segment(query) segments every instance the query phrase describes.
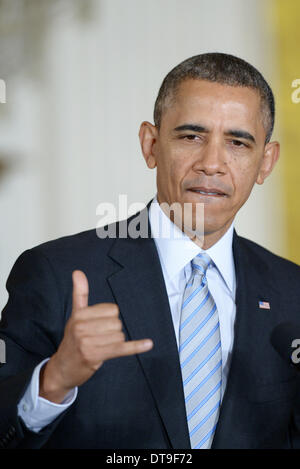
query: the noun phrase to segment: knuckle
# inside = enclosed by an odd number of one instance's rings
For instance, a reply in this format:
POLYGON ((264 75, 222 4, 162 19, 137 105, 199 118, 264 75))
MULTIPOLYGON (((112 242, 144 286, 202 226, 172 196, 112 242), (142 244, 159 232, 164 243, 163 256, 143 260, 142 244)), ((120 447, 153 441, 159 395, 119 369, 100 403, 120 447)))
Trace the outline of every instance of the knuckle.
POLYGON ((116 318, 115 317, 114 326, 115 327, 117 331, 121 331, 122 329, 122 323, 120 319, 116 318))
POLYGON ((107 308, 112 316, 117 317, 119 314, 119 309, 118 305, 114 303, 110 303, 109 305, 108 303, 108 308, 107 308))
POLYGON ((85 337, 81 337, 78 342, 78 348, 81 354, 84 355, 88 349, 88 342, 86 338, 85 337))
POLYGON ((76 311, 72 311, 71 319, 74 321, 78 321, 82 319, 82 310, 74 310, 76 311))
POLYGON ((117 305, 113 303, 101 303, 97 305, 94 307, 98 309, 97 310, 100 316, 109 317, 117 317, 119 314, 119 310, 118 305, 117 305))
POLYGON ((122 323, 119 318, 115 317, 105 318, 105 325, 115 331, 121 331, 122 327, 122 323))
POLYGON ((126 343, 124 342, 120 342, 116 344, 113 351, 115 356, 123 356, 126 349, 126 343))
POLYGON ((125 334, 122 332, 116 331, 118 332, 113 333, 111 336, 110 342, 115 345, 113 346, 116 347, 117 347, 118 344, 122 344, 125 340, 125 334))
POLYGON ((84 332, 85 328, 84 326, 84 322, 78 319, 73 322, 73 333, 75 337, 81 337, 81 336, 84 332))
POLYGON ((112 358, 118 357, 120 355, 119 350, 119 344, 111 344, 104 347, 102 352, 103 354, 104 360, 108 360, 112 358))
POLYGON ((89 362, 91 357, 91 347, 89 346, 89 342, 87 338, 81 338, 78 344, 78 346, 79 352, 84 362, 89 362))

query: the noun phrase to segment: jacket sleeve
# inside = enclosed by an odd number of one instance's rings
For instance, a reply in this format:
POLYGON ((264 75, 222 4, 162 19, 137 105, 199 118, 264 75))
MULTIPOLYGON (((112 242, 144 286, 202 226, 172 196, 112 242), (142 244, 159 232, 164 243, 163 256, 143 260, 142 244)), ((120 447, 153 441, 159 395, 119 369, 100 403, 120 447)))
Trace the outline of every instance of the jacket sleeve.
POLYGON ((65 414, 68 409, 50 424, 37 433, 29 431, 22 421, 18 416, 17 406, 31 380, 34 368, 44 359, 53 355, 57 349, 62 339, 66 320, 62 287, 59 283, 50 262, 40 249, 35 248, 23 253, 16 262, 8 278, 7 287, 9 299, 2 313, 0 325, 0 338, 5 349, 5 363, 1 363, 0 372, 0 448, 39 448, 43 446, 65 414))

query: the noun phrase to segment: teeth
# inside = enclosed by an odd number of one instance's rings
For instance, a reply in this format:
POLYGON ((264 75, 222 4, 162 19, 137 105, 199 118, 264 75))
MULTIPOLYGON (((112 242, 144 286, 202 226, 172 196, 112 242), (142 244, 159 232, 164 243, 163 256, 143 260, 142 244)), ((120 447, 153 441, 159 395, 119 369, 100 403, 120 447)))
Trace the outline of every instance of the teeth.
POLYGON ((218 195, 218 193, 214 192, 208 192, 197 190, 195 191, 204 195, 218 195))

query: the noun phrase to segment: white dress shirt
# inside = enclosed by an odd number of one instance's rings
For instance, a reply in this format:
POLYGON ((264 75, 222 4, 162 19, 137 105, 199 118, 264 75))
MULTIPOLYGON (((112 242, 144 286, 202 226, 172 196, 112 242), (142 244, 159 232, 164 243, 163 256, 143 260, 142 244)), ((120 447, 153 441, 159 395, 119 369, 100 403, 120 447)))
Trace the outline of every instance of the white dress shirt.
MULTIPOLYGON (((179 347, 179 332, 181 308, 185 286, 189 279, 192 271, 191 260, 203 250, 184 233, 171 222, 167 215, 163 212, 155 198, 150 206, 149 217, 152 234, 157 248, 168 295, 176 339, 179 347)), ((217 306, 219 317, 222 352, 222 397, 225 390, 233 345, 234 329, 234 324, 236 309, 235 301, 236 281, 232 244, 233 236, 233 224, 218 242, 205 251, 210 257, 213 262, 209 267, 206 275, 209 289, 217 306)))
MULTIPOLYGON (((191 275, 191 261, 202 249, 198 246, 184 233, 174 225, 160 207, 155 196, 149 210, 149 218, 152 235, 157 248, 167 291, 177 344, 179 343, 179 332, 181 307, 185 286, 191 275), (170 232, 172 236, 165 236, 170 232)), ((208 286, 217 306, 219 317, 222 352, 222 397, 225 390, 230 362, 233 343, 235 314, 236 310, 235 301, 236 280, 232 248, 233 224, 217 243, 205 251, 209 255, 213 262, 209 267, 207 273, 208 286)), ((46 359, 35 368, 31 381, 18 405, 18 414, 23 420, 26 426, 32 431, 37 432, 50 423, 75 401, 78 391, 76 387, 67 395, 62 404, 56 404, 39 396, 39 375, 41 367, 46 363, 46 359)))

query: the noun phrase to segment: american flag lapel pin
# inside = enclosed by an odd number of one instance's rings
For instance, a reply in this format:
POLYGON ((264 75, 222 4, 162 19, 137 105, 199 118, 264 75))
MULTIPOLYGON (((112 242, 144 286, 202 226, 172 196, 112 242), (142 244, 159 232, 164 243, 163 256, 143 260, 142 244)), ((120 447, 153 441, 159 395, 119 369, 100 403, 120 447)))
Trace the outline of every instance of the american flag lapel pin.
POLYGON ((267 309, 270 310, 270 303, 266 301, 259 301, 259 308, 263 309, 267 309))

